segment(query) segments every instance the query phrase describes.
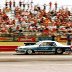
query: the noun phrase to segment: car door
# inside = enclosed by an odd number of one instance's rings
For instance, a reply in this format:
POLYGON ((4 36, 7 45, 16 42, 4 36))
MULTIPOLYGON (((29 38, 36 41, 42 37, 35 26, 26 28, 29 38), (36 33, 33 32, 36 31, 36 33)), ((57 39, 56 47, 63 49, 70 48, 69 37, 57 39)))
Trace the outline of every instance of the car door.
POLYGON ((39 52, 47 52, 49 48, 49 46, 45 44, 47 43, 46 42, 42 43, 40 46, 39 44, 38 51, 39 52))
POLYGON ((51 42, 48 49, 49 52, 55 52, 56 47, 56 43, 55 42, 51 42))

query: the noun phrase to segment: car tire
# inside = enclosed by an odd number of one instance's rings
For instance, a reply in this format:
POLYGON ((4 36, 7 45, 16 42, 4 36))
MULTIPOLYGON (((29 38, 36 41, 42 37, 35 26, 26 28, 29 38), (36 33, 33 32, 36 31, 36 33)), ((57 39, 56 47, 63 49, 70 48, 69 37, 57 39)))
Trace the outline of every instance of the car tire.
POLYGON ((57 48, 55 54, 63 54, 63 49, 61 48, 57 48))
POLYGON ((68 55, 72 54, 71 53, 71 51, 69 51, 68 55))
POLYGON ((27 52, 27 54, 31 55, 33 52, 31 49, 28 49, 27 52))
POLYGON ((71 53, 71 51, 67 51, 69 52, 66 54, 70 55, 71 53))

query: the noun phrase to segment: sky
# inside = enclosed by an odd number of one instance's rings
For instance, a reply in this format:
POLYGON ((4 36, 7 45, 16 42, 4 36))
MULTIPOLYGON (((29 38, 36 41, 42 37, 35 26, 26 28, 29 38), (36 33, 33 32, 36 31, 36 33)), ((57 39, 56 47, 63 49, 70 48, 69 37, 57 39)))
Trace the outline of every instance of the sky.
MULTIPOLYGON (((61 6, 68 7, 72 8, 72 0, 33 0, 33 1, 35 5, 38 4, 40 5, 47 4, 51 1, 53 4, 53 6, 56 1, 58 3, 58 7, 63 7, 61 6)), ((1 0, 0 1, 0 8, 3 7, 6 0, 1 0)), ((20 1, 24 1, 26 2, 24 3, 32 1, 30 0, 22 0, 20 1)), ((21 0, 14 0, 17 1, 15 2, 18 3, 18 1, 19 1, 21 0)), ((9 3, 10 0, 7 0, 9 3)), ((12 2, 13 0, 11 0, 12 2)))

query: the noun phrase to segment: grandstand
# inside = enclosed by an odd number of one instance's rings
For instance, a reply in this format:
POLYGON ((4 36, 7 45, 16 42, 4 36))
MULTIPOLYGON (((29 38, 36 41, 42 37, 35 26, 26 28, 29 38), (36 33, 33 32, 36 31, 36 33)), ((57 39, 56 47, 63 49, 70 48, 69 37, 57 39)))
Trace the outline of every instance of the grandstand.
POLYGON ((43 7, 42 9, 39 5, 35 5, 34 7, 33 2, 25 4, 23 3, 25 2, 19 2, 19 5, 15 5, 14 2, 8 1, 10 2, 5 2, 5 7, 2 9, 0 9, 0 41, 3 42, 35 42, 41 40, 49 39, 49 40, 53 38, 51 37, 55 37, 55 40, 62 42, 60 41, 64 42, 62 41, 66 42, 66 38, 67 36, 65 35, 70 34, 71 36, 71 41, 72 39, 72 11, 69 10, 69 9, 62 6, 63 7, 58 8, 58 4, 57 6, 56 4, 53 10, 51 6, 49 2, 49 5, 44 4, 44 5, 41 6, 43 7), (46 8, 47 7, 49 8, 46 8))

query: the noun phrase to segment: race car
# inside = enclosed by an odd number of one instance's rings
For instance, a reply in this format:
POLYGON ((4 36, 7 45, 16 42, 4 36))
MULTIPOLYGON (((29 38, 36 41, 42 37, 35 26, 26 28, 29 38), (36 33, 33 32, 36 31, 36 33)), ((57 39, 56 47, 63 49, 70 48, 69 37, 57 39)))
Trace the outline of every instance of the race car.
POLYGON ((63 54, 65 52, 69 54, 71 53, 71 47, 66 45, 64 45, 60 43, 55 41, 45 40, 44 41, 40 41, 33 45, 21 46, 17 47, 16 50, 17 53, 28 54, 30 55, 31 54, 38 52, 38 53, 41 52, 54 52, 56 54, 63 54))

